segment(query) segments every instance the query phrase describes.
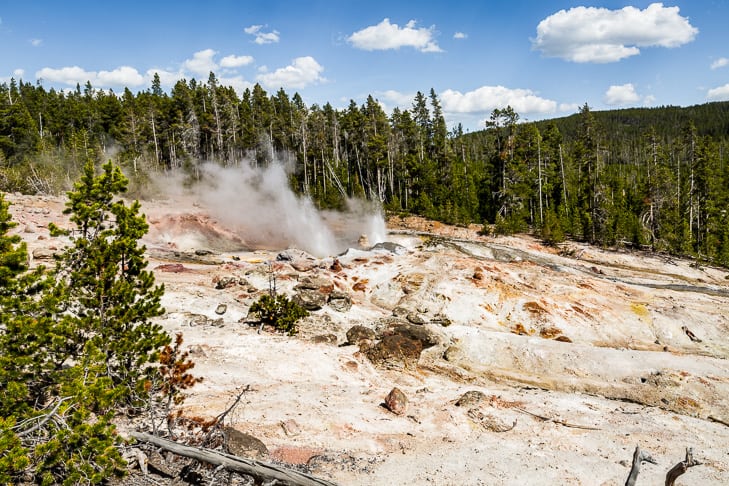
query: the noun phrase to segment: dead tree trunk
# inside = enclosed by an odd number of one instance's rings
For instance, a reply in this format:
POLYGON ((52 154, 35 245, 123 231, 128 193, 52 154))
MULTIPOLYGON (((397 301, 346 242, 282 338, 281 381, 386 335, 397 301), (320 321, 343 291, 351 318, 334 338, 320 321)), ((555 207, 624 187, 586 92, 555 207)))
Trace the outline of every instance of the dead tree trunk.
POLYGON ((658 464, 647 452, 641 450, 639 446, 636 446, 633 456, 632 466, 628 477, 626 481, 625 486, 635 486, 642 462, 649 462, 653 464, 658 464))
POLYGON ((251 476, 258 482, 268 482, 273 481, 277 484, 292 486, 336 486, 335 483, 313 477, 313 476, 290 469, 262 462, 201 448, 184 445, 145 433, 137 432, 130 432, 131 436, 139 441, 146 442, 171 452, 175 454, 222 467, 228 470, 251 476))
POLYGON ((703 464, 693 458, 693 453, 692 448, 686 448, 686 455, 685 460, 678 463, 672 468, 667 473, 665 482, 665 486, 673 486, 677 478, 686 472, 688 468, 698 465, 703 464))

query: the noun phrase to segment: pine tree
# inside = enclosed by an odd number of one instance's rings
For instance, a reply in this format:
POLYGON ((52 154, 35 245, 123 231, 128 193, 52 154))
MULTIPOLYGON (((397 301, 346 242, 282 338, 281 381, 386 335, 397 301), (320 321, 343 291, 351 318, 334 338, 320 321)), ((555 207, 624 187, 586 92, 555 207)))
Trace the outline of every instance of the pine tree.
POLYGON ((162 286, 155 286, 153 274, 145 269, 144 247, 137 243, 146 232, 148 227, 137 200, 128 206, 115 196, 126 191, 127 180, 119 168, 110 162, 104 165, 102 174, 95 176, 93 162, 85 165, 82 177, 68 194, 69 201, 65 210, 76 227, 71 236, 74 245, 60 257, 58 273, 61 277, 56 292, 67 296, 68 305, 64 312, 63 323, 76 338, 72 358, 79 359, 82 355, 96 355, 105 365, 104 375, 126 395, 141 385, 139 381, 147 371, 143 367, 154 360, 156 351, 171 341, 159 326, 149 320, 162 314, 160 300, 164 290, 162 286))

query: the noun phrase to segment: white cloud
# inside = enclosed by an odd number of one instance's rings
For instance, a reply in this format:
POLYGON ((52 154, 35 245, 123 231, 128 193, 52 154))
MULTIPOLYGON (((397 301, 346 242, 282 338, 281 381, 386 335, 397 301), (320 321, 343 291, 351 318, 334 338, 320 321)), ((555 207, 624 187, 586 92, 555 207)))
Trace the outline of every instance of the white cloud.
POLYGON ((562 112, 569 112, 573 113, 578 112, 582 105, 581 105, 577 103, 560 103, 559 106, 559 111, 562 112))
POLYGON ((278 69, 273 72, 264 72, 258 75, 257 79, 268 88, 295 88, 299 89, 315 83, 325 81, 321 76, 323 68, 313 57, 309 56, 295 58, 291 65, 278 69))
POLYGON ((147 79, 143 76, 134 68, 127 66, 122 66, 111 71, 87 71, 77 66, 71 66, 58 69, 50 68, 46 67, 36 72, 35 77, 52 83, 56 82, 65 84, 71 86, 84 85, 89 81, 94 88, 122 87, 137 86, 147 83, 147 79))
POLYGON ((213 59, 217 52, 212 49, 206 49, 194 53, 192 58, 184 61, 182 65, 183 69, 188 70, 195 74, 208 76, 211 71, 217 71, 218 66, 213 59))
POLYGON ((34 38, 29 41, 32 46, 34 47, 38 47, 42 45, 43 43, 42 39, 40 39, 34 38))
POLYGON ((639 102, 640 97, 636 91, 634 86, 631 82, 623 85, 614 85, 610 86, 605 94, 604 101, 607 105, 613 106, 620 105, 624 105, 639 102))
POLYGON ((255 36, 254 42, 260 45, 279 42, 280 38, 279 32, 275 30, 268 32, 262 32, 261 29, 265 26, 261 25, 252 25, 244 29, 244 33, 255 36))
POLYGON ((229 86, 233 88, 238 94, 238 95, 242 95, 245 89, 252 89, 254 86, 254 84, 250 82, 245 80, 242 76, 238 76, 228 77, 223 76, 218 79, 219 85, 228 87, 229 86))
POLYGON ((13 76, 17 78, 21 78, 25 73, 25 70, 21 68, 17 69, 16 68, 13 72, 13 76))
POLYGON ((712 70, 724 67, 728 65, 729 65, 729 58, 721 57, 713 62, 710 66, 712 70))
POLYGON ((220 66, 224 68, 235 68, 245 66, 253 63, 254 59, 252 56, 240 56, 230 55, 222 58, 220 62, 220 66))
POLYGON ((412 47, 422 52, 443 52, 433 39, 434 33, 434 27, 428 28, 415 28, 416 21, 410 20, 402 29, 396 24, 391 24, 387 17, 377 25, 367 27, 350 35, 347 39, 355 48, 369 51, 378 50, 398 49, 402 47, 412 47))
POLYGON ((469 36, 465 33, 461 32, 456 32, 453 37, 455 39, 465 39, 469 36))
POLYGON ((533 91, 526 89, 512 89, 501 86, 483 86, 472 91, 464 93, 454 90, 448 89, 440 95, 444 112, 465 114, 472 113, 489 113, 495 109, 510 106, 517 112, 521 114, 542 114, 555 112, 558 104, 554 101, 539 97, 533 91))
POLYGON ((83 85, 88 81, 92 83, 92 87, 96 79, 96 72, 86 71, 80 67, 76 66, 59 68, 57 69, 45 67, 35 73, 36 79, 41 79, 45 81, 62 83, 70 86, 83 85))
POLYGON ((707 99, 711 101, 729 101, 729 83, 725 84, 725 85, 708 90, 707 95, 707 99))
POLYGON ((172 87, 178 81, 185 78, 184 72, 180 71, 175 72, 163 69, 157 69, 153 68, 146 71, 146 76, 150 83, 150 85, 155 73, 159 75, 161 86, 168 87, 172 87))
POLYGON ((126 87, 133 86, 139 86, 146 83, 145 78, 134 68, 127 66, 123 66, 110 71, 98 71, 96 84, 97 83, 104 87, 109 86, 122 86, 126 87))
POLYGON ((699 31, 689 23, 688 18, 679 15, 679 7, 664 7, 662 3, 653 3, 643 10, 630 6, 617 10, 582 6, 560 11, 542 20, 537 27, 537 38, 532 40, 533 47, 541 51, 548 57, 556 57, 575 62, 590 62, 601 63, 614 62, 640 53, 640 48, 656 46, 669 48, 680 46, 693 40, 699 31))
POLYGON ((383 100, 386 106, 393 106, 404 107, 408 110, 412 104, 415 97, 416 93, 404 93, 394 90, 377 91, 376 96, 378 100, 383 100))

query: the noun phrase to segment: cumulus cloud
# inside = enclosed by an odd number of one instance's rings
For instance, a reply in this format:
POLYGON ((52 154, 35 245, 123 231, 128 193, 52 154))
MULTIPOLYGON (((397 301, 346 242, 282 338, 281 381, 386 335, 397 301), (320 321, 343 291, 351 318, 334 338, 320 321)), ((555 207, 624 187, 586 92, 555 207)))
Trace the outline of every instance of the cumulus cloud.
POLYGON ((103 86, 140 86, 146 82, 144 77, 134 68, 127 66, 123 66, 111 71, 99 71, 97 75, 97 83, 103 86))
POLYGON ((71 66, 58 69, 50 68, 44 68, 36 72, 36 78, 48 81, 62 83, 71 86, 82 85, 89 81, 92 86, 111 87, 117 87, 138 86, 144 84, 147 80, 136 69, 128 66, 123 66, 110 71, 87 71, 77 66, 71 66))
POLYGON ((443 52, 434 39, 435 27, 425 28, 416 28, 416 21, 410 20, 402 29, 396 24, 391 24, 389 19, 385 18, 380 24, 367 27, 350 35, 347 39, 354 47, 367 51, 397 49, 404 47, 412 47, 422 52, 443 52))
POLYGON ((90 80, 93 83, 96 79, 96 73, 94 72, 86 71, 78 66, 72 66, 58 69, 50 68, 43 68, 36 72, 36 78, 46 80, 50 82, 56 82, 74 86, 77 84, 83 84, 90 80))
POLYGON ((711 101, 729 101, 729 82, 728 84, 708 90, 707 95, 707 99, 711 101))
POLYGON ((178 81, 185 78, 184 72, 180 70, 181 71, 171 71, 164 69, 158 69, 154 68, 146 71, 146 75, 147 79, 152 80, 155 74, 159 75, 160 80, 160 84, 165 87, 172 87, 178 81))
POLYGON ((692 41, 698 33, 698 29, 692 26, 687 18, 679 15, 680 7, 664 7, 662 3, 653 3, 643 10, 630 6, 617 10, 582 6, 560 11, 542 20, 537 27, 537 38, 532 40, 533 48, 541 51, 546 57, 558 57, 569 61, 581 63, 587 62, 602 63, 615 62, 640 53, 640 47, 677 47, 692 41))
POLYGON ((721 57, 713 62, 710 66, 712 70, 724 67, 728 65, 729 65, 729 58, 721 57))
POLYGON ((537 96, 533 91, 526 89, 512 89, 501 86, 483 86, 472 91, 464 93, 449 88, 440 95, 444 112, 464 114, 489 113, 495 109, 510 106, 520 114, 543 114, 555 112, 558 104, 554 101, 537 96))
POLYGON ((607 105, 613 106, 620 105, 624 105, 639 102, 640 97, 636 91, 634 85, 631 83, 620 85, 611 85, 605 94, 604 101, 607 105))
POLYGON ((271 88, 292 88, 299 89, 315 83, 325 81, 321 75, 323 68, 313 57, 309 56, 295 58, 291 65, 276 70, 272 72, 265 72, 258 75, 257 78, 264 86, 271 88))
POLYGON ((13 70, 13 74, 16 78, 20 78, 21 77, 25 74, 25 70, 21 68, 13 70))
POLYGON ((207 76, 211 71, 215 71, 218 66, 213 58, 218 53, 212 49, 205 49, 194 53, 192 58, 188 59, 183 62, 183 68, 195 74, 207 76))
POLYGON ((455 39, 465 39, 468 37, 466 33, 460 32, 456 32, 453 37, 455 39))
POLYGON ((254 59, 252 56, 242 56, 230 55, 222 58, 220 62, 220 66, 224 68, 233 68, 242 67, 253 63, 254 59))
POLYGON ((262 25, 252 25, 244 29, 244 33, 254 36, 254 42, 260 45, 279 42, 280 38, 279 32, 275 30, 268 32, 264 32, 261 30, 265 27, 262 25))

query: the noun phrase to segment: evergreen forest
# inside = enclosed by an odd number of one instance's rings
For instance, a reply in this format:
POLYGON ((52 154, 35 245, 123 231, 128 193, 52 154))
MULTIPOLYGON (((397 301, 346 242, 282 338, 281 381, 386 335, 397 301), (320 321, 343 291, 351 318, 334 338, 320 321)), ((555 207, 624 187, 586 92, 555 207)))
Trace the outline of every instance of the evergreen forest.
POLYGON ((525 120, 511 107, 493 110, 481 131, 466 133, 460 125, 449 130, 437 92, 417 93, 409 109, 395 109, 388 115, 372 95, 361 105, 352 100, 345 109, 305 104, 299 93, 267 92, 258 84, 240 94, 220 83, 213 72, 205 82, 181 79, 166 93, 156 75, 149 89, 135 93, 126 88, 122 94, 93 88, 90 83, 68 91, 46 90, 41 84, 13 80, 0 85, 0 190, 57 195, 71 187, 89 161, 115 160, 130 180, 130 194, 140 193, 155 171, 184 171, 193 182, 202 163, 211 162, 230 167, 244 162, 262 166, 283 159, 290 167, 290 184, 297 193, 311 197, 319 208, 341 209, 349 198, 358 197, 376 201, 389 212, 416 214, 453 224, 483 224, 485 231, 507 234, 530 231, 552 244, 571 238, 607 247, 634 247, 690 257, 707 264, 729 266, 729 145, 729 101, 686 107, 637 108, 597 112, 585 104, 574 116, 534 122, 525 120))

